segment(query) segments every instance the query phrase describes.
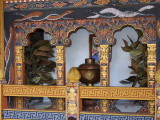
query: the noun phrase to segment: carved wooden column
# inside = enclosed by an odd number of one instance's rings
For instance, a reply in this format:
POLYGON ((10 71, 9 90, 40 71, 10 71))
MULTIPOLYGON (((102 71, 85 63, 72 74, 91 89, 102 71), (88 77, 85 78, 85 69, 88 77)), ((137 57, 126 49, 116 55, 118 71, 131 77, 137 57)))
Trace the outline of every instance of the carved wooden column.
MULTIPOLYGON (((15 79, 14 84, 19 85, 25 84, 24 83, 24 51, 23 46, 15 46, 15 79)), ((24 104, 24 102, 23 97, 15 97, 15 107, 18 109, 22 109, 24 104)))
POLYGON ((4 13, 3 0, 1 0, 0 3, 0 16, 1 14, 0 21, 0 120, 4 119, 3 118, 3 114, 2 110, 7 107, 7 101, 8 103, 7 98, 8 97, 3 97, 3 93, 2 88, 3 85, 1 85, 6 83, 4 75, 4 13))
MULTIPOLYGON (((3 118, 3 112, 2 112, 4 108, 8 107, 7 106, 7 101, 8 103, 7 98, 8 97, 4 97, 3 94, 3 87, 2 89, 3 85, 2 84, 4 83, 1 83, 0 86, 0 120, 4 119, 3 118)), ((0 69, 0 81, 4 81, 4 71, 0 69)))
POLYGON ((68 83, 66 87, 66 120, 80 120, 80 104, 79 99, 80 101, 79 94, 79 87, 80 85, 79 80, 81 77, 80 73, 79 72, 76 68, 71 68, 69 72, 68 73, 68 83))
POLYGON ((156 90, 155 94, 156 92, 155 96, 156 96, 155 100, 156 104, 155 102, 156 106, 156 111, 155 109, 156 113, 155 118, 156 116, 155 120, 160 120, 160 88, 159 89, 158 87, 160 87, 160 77, 159 76, 159 80, 157 84, 158 84, 157 88, 156 87, 156 90))
POLYGON ((2 88, 2 84, 0 84, 0 120, 3 120, 3 111, 2 113, 3 109, 3 105, 2 107, 3 101, 3 95, 2 91, 3 93, 2 88))
MULTIPOLYGON (((57 76, 56 85, 60 86, 65 85, 65 47, 63 46, 56 46, 56 67, 57 71, 56 71, 57 73, 56 74, 57 76)), ((63 98, 59 98, 56 100, 57 110, 63 111, 61 110, 64 110, 65 104, 65 100, 63 98)))
POLYGON ((4 13, 3 4, 3 0, 1 0, 0 3, 0 16, 1 14, 0 21, 0 69, 3 70, 4 70, 4 13))
POLYGON ((100 72, 101 72, 100 76, 100 80, 101 86, 109 86, 109 45, 100 45, 100 72))
MULTIPOLYGON (((148 80, 148 87, 155 87, 155 79, 156 65, 156 44, 148 44, 147 47, 148 53, 147 66, 148 80)), ((149 111, 150 114, 154 114, 155 112, 155 101, 148 101, 149 111)))
POLYGON ((148 45, 147 51, 148 49, 148 57, 147 64, 148 72, 147 70, 148 74, 148 87, 155 87, 155 79, 156 65, 156 44, 148 44, 147 47, 148 45))
MULTIPOLYGON (((100 80, 101 86, 109 86, 109 45, 100 45, 100 80)), ((109 106, 109 100, 100 100, 100 108, 102 112, 107 112, 109 107, 108 104, 109 106)))
POLYGON ((156 113, 155 118, 156 116, 155 120, 160 120, 160 63, 159 61, 158 65, 155 77, 156 82, 155 95, 155 105, 156 103, 155 107, 156 105, 155 111, 155 115, 156 113))

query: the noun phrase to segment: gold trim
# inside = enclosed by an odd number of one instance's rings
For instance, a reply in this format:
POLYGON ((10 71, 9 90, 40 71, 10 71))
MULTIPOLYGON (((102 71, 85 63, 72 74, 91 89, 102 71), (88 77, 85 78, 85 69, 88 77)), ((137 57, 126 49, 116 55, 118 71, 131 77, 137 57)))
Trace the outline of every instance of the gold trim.
POLYGON ((80 94, 79 90, 80 86, 79 88, 79 83, 73 82, 75 83, 68 83, 66 87, 66 93, 67 91, 66 97, 65 101, 66 99, 66 120, 68 120, 68 117, 72 115, 73 115, 77 116, 77 120, 80 120, 80 116, 79 115, 81 114, 79 114, 81 107, 79 96, 79 92, 80 94))
POLYGON ((57 78, 56 83, 56 85, 61 86, 65 84, 65 47, 63 46, 56 46, 56 70, 57 68, 56 74, 57 78))
POLYGON ((148 110, 151 115, 155 115, 155 100, 152 100, 148 101, 148 110))
POLYGON ((154 115, 147 115, 137 114, 123 113, 96 113, 84 112, 80 112, 80 114, 86 114, 99 115, 112 115, 125 116, 149 116, 154 117, 154 115))
POLYGON ((155 94, 155 89, 153 88, 143 88, 135 87, 137 88, 131 87, 90 87, 80 86, 80 98, 83 98, 98 99, 96 98, 101 99, 119 99, 136 100, 154 100, 155 95, 154 92, 155 94))
POLYGON ((19 96, 34 97, 52 97, 65 98, 66 94, 65 90, 66 90, 65 86, 43 86, 37 85, 39 86, 29 85, 3 85, 3 96, 19 96))
POLYGON ((3 5, 3 1, 4 0, 0 1, 0 37, 1 35, 0 40, 0 69, 4 70, 4 12, 3 5))
POLYGON ((156 44, 147 44, 147 49, 148 53, 147 60, 147 71, 148 75, 147 73, 148 79, 148 87, 154 87, 155 85, 156 80, 155 82, 156 65, 156 44))
POLYGON ((24 47, 22 46, 16 46, 14 47, 15 55, 15 60, 14 58, 15 64, 14 62, 15 66, 15 70, 14 68, 15 72, 15 78, 14 83, 20 85, 24 84, 24 62, 23 64, 24 58, 24 47), (17 64, 20 64, 18 67, 17 64))
MULTIPOLYGON (((155 90, 154 88, 144 88, 120 87, 90 87, 80 86, 80 98, 87 98, 98 99, 96 98, 103 99, 122 99, 147 100, 154 100, 155 94, 154 96, 155 90)), ((42 86, 24 85, 3 85, 3 95, 6 96, 28 96, 33 97, 31 96, 38 97, 58 97, 65 98, 66 94, 65 89, 66 91, 66 87, 64 86, 42 86)))
POLYGON ((109 70, 110 66, 109 68, 110 64, 109 59, 109 51, 110 53, 109 49, 109 45, 100 45, 100 82, 101 86, 109 86, 110 82, 110 78, 108 77, 110 76, 109 74, 110 68, 109 70))

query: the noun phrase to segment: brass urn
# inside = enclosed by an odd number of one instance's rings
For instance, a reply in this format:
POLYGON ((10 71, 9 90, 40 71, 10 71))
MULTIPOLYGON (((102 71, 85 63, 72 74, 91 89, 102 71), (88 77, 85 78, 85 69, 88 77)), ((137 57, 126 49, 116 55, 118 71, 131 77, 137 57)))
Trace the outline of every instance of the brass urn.
POLYGON ((95 63, 95 59, 91 58, 87 58, 86 60, 85 58, 85 64, 81 64, 78 68, 79 71, 81 75, 81 79, 80 80, 81 82, 86 84, 87 85, 91 86, 95 83, 100 81, 100 68, 99 64, 97 64, 95 63))

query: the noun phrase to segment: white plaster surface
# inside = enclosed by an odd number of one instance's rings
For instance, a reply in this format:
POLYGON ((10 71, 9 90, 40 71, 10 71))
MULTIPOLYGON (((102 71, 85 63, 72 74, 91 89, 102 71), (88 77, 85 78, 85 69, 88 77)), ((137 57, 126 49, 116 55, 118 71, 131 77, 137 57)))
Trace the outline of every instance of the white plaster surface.
POLYGON ((75 32, 77 33, 72 33, 70 37, 71 41, 72 39, 72 44, 71 46, 66 48, 66 76, 68 72, 72 67, 78 67, 80 64, 85 63, 85 59, 89 57, 89 35, 90 33, 85 29, 79 29, 79 30, 75 32))
POLYGON ((138 36, 134 29, 130 27, 127 27, 121 30, 122 31, 117 32, 114 34, 114 38, 115 38, 117 42, 112 48, 112 54, 110 66, 110 86, 130 86, 130 88, 132 84, 121 84, 119 81, 127 78, 132 75, 130 74, 131 70, 131 69, 127 67, 131 65, 131 63, 130 54, 128 52, 124 52, 121 47, 124 47, 124 44, 123 39, 128 41, 129 44, 131 44, 130 40, 128 39, 127 34, 133 41, 137 41, 138 37, 138 36))

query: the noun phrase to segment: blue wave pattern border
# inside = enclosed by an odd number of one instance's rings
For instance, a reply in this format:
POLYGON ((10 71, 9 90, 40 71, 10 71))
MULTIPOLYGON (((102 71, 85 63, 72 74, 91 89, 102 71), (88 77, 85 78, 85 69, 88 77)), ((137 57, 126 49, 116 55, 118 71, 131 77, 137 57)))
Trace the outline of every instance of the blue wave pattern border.
POLYGON ((150 117, 140 116, 123 116, 109 115, 95 115, 85 114, 81 114, 80 116, 80 120, 154 120, 154 117, 150 117))
POLYGON ((64 120, 66 119, 65 114, 66 113, 58 113, 48 112, 44 112, 28 111, 13 111, 3 110, 3 118, 6 119, 21 119, 36 120, 64 120))
MULTIPOLYGON (((29 111, 17 111, 7 110, 3 110, 3 118, 6 119, 20 119, 37 120, 65 120, 66 118, 65 113, 59 113, 49 112, 45 112, 29 111)), ((124 116, 108 115, 101 115, 85 114, 81 114, 80 116, 80 120, 154 120, 154 117, 137 116, 124 116)))

